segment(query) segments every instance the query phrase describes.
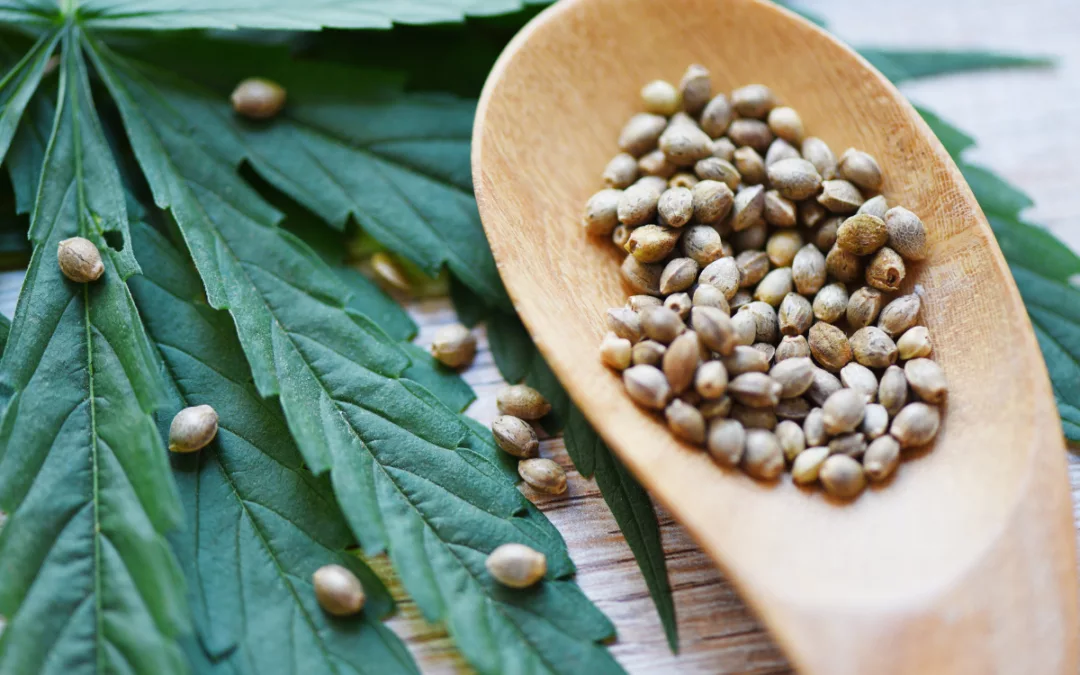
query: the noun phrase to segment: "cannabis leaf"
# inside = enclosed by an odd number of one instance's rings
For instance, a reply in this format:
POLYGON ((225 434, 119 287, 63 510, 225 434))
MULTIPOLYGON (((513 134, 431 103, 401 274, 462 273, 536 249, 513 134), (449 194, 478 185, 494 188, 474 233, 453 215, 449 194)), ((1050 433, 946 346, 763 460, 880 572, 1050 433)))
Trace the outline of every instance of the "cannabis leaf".
POLYGON ((1053 60, 1042 57, 1034 57, 979 50, 911 50, 858 47, 858 52, 895 84, 914 79, 980 70, 1053 65, 1053 60))
POLYGON ((212 661, 226 660, 241 673, 279 672, 287 664, 298 673, 415 673, 419 672, 401 641, 377 620, 391 611, 393 602, 383 584, 365 564, 343 551, 353 541, 347 525, 334 501, 329 481, 305 470, 277 403, 262 399, 251 384, 244 358, 227 315, 214 311, 199 300, 203 289, 189 262, 164 237, 141 221, 132 226, 133 244, 146 275, 131 279, 132 294, 167 370, 170 384, 168 402, 157 414, 163 434, 173 414, 187 405, 211 404, 220 416, 216 442, 198 453, 173 456, 173 466, 187 518, 187 527, 170 537, 189 582, 189 601, 194 609, 201 647, 212 661), (310 580, 315 569, 332 562, 352 569, 362 581, 367 599, 364 611, 354 619, 338 619, 318 607, 310 580))
POLYGON ((4 315, 0 314, 0 356, 2 356, 10 330, 10 320, 4 315))
POLYGON ((497 462, 503 461, 491 441, 418 384, 402 377, 410 362, 406 353, 365 317, 346 308, 347 293, 321 259, 299 241, 275 226, 280 215, 237 177, 230 163, 215 151, 235 139, 223 138, 211 148, 191 134, 184 101, 199 94, 169 81, 151 85, 138 67, 90 38, 85 43, 118 108, 134 150, 158 205, 173 214, 205 286, 210 307, 229 310, 261 396, 277 395, 300 451, 315 474, 329 471, 335 494, 353 531, 369 554, 386 548, 407 589, 429 620, 445 620, 462 653, 480 672, 614 672, 619 667, 597 642, 610 636, 614 628, 567 578, 574 571, 558 531, 515 489, 497 462), (546 583, 521 592, 499 587, 483 569, 487 553, 510 540, 526 543, 545 553, 549 564, 546 583))
MULTIPOLYGON (((22 116, 45 72, 48 60, 61 37, 61 30, 55 29, 40 37, 36 43, 17 64, 7 69, 6 73, 0 81, 0 161, 2 161, 8 150, 22 116)), ((10 54, 6 45, 0 44, 0 53, 10 54)))
POLYGON ((188 626, 183 578, 163 533, 178 524, 181 513, 162 444, 150 413, 163 392, 159 370, 124 280, 138 269, 130 250, 124 199, 117 171, 94 109, 85 65, 78 49, 78 28, 65 30, 57 107, 30 232, 34 250, 0 367, 0 508, 11 514, 0 536, 0 613, 9 620, 0 640, 0 674, 61 673, 76 670, 176 673, 187 670, 175 638, 188 626), (94 284, 75 284, 62 277, 55 258, 59 240, 77 235, 91 239, 104 254, 105 275, 94 284))

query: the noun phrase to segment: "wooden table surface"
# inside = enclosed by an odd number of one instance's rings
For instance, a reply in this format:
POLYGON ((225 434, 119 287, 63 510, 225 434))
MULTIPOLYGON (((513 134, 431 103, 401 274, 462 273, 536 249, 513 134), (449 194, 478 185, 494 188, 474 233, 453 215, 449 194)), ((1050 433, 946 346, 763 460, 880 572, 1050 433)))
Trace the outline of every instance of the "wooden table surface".
MULTIPOLYGON (((1035 198, 1029 219, 1047 226, 1075 249, 1080 251, 1080 200, 1075 199, 1080 179, 1080 136, 1074 125, 1080 114, 1080 6, 1073 0, 906 0, 902 3, 855 0, 801 0, 803 6, 822 15, 839 36, 857 45, 1000 49, 1052 55, 1060 60, 1055 69, 1006 71, 947 77, 904 85, 907 95, 969 132, 979 144, 967 157, 996 171, 1035 198)), ((678 615, 682 651, 677 657, 670 653, 646 589, 633 558, 592 480, 584 480, 573 470, 560 439, 544 441, 541 452, 569 470, 569 489, 555 498, 524 489, 562 532, 578 568, 578 581, 587 595, 614 621, 619 635, 610 650, 630 673, 790 673, 787 661, 758 621, 682 529, 660 510, 662 534, 678 615)), ((402 598, 401 612, 389 623, 408 643, 425 673, 468 673, 443 632, 424 623, 406 598, 402 598)), ((481 331, 481 349, 473 366, 462 374, 479 396, 468 413, 485 424, 495 416, 494 394, 502 384, 481 331)), ((456 320, 447 300, 410 302, 409 309, 421 329, 417 342, 426 345, 437 327, 456 320)), ((22 273, 0 273, 0 313, 12 316, 22 273)), ((1080 496, 1080 460, 1070 455, 1070 478, 1076 502, 1080 496)), ((379 565, 380 572, 393 575, 386 565, 379 565)))

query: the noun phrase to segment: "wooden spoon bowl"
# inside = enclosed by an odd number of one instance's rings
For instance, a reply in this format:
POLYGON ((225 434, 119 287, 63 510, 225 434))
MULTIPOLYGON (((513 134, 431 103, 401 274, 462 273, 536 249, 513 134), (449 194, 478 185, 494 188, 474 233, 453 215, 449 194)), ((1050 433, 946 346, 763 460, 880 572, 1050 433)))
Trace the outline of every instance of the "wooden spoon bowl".
POLYGON ((1077 563, 1063 440, 1048 377, 1020 296, 980 208, 945 149, 899 92, 858 55, 800 17, 759 0, 565 0, 541 14, 510 43, 487 82, 476 119, 473 171, 482 219, 505 285, 541 352, 585 415, 636 476, 680 520, 739 588, 801 671, 826 675, 908 673, 1076 673, 1078 660, 1077 563), (891 204, 903 204, 924 218, 933 245, 929 259, 911 269, 904 291, 920 283, 925 290, 922 316, 934 339, 934 356, 950 377, 950 397, 934 449, 906 459, 893 479, 849 504, 836 503, 817 491, 797 488, 788 477, 765 484, 714 464, 704 452, 676 442, 660 419, 633 406, 617 375, 602 366, 597 353, 607 307, 622 306, 627 295, 618 271, 621 256, 608 241, 587 240, 580 222, 587 197, 602 187, 600 176, 626 118, 640 110, 639 89, 651 79, 677 80, 691 62, 711 70, 714 92, 760 81, 800 112, 808 133, 824 138, 838 154, 852 145, 876 156, 886 175, 884 193, 891 204))

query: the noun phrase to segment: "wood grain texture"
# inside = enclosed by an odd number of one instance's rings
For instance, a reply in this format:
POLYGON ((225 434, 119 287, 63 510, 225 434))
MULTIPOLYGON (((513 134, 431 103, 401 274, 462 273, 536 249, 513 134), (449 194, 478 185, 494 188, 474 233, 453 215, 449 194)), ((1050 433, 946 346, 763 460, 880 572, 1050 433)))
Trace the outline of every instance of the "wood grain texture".
POLYGON ((913 672, 1076 672, 1077 584, 1063 449, 1048 381, 1018 294, 981 213, 951 160, 901 95, 854 54, 805 22, 753 0, 569 0, 552 9, 518 36, 497 65, 478 110, 473 162, 480 208, 505 283, 540 349, 585 414, 646 486, 672 510, 736 584, 801 670, 808 673, 913 672), (611 246, 581 244, 580 207, 593 190, 622 122, 636 110, 636 92, 644 80, 675 77, 692 61, 709 66, 718 90, 763 80, 801 112, 808 129, 840 149, 855 145, 875 155, 887 172, 884 194, 920 214, 930 229, 931 257, 908 279, 925 287, 924 320, 936 338, 935 354, 950 377, 952 394, 935 451, 908 462, 890 484, 845 507, 794 487, 789 481, 767 486, 715 466, 703 455, 675 443, 660 422, 636 410, 595 356, 604 309, 624 299, 611 246), (1010 344, 1010 359, 1000 359, 1000 344, 1010 344))

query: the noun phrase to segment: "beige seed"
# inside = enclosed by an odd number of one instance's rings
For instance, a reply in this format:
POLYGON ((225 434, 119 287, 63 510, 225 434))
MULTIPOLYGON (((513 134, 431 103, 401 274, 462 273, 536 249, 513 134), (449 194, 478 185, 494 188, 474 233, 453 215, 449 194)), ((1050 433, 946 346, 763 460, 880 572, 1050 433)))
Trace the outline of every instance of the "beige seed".
POLYGON ((600 349, 601 359, 604 365, 616 370, 623 370, 630 366, 632 354, 632 344, 629 340, 620 337, 614 333, 608 333, 600 344, 600 349))
POLYGON ((621 271, 623 278, 632 291, 636 293, 654 295, 660 295, 659 284, 663 269, 663 265, 641 263, 633 254, 626 256, 621 266, 621 271))
POLYGON ((798 144, 802 142, 804 132, 803 123, 798 113, 792 108, 784 106, 772 109, 768 115, 768 125, 775 135, 793 144, 798 144))
POLYGON ((694 225, 685 229, 680 242, 685 255, 702 267, 704 267, 721 258, 723 254, 722 242, 719 234, 713 227, 706 225, 694 225))
POLYGON ((678 92, 674 85, 664 80, 655 80, 645 85, 641 91, 641 97, 646 111, 654 114, 668 116, 672 115, 678 110, 680 101, 678 92))
POLYGON ((637 160, 636 171, 645 176, 653 176, 668 179, 672 178, 677 171, 678 167, 668 160, 667 156, 661 150, 657 149, 644 154, 641 158, 637 160))
POLYGON ((906 266, 901 256, 895 251, 888 247, 882 247, 872 257, 866 267, 865 274, 866 282, 873 287, 885 291, 897 291, 906 275, 906 266))
POLYGON ((844 316, 850 301, 846 288, 843 283, 836 283, 823 287, 816 295, 812 305, 815 317, 822 322, 834 323, 844 316))
POLYGON ((662 369, 674 394, 680 394, 689 388, 692 383, 701 358, 701 347, 696 333, 692 331, 687 331, 672 341, 664 355, 662 363, 662 369))
POLYGON ((659 176, 641 176, 634 184, 634 185, 654 191, 658 196, 664 192, 669 186, 667 180, 659 176))
POLYGON ((795 457, 805 450, 805 438, 802 429, 798 423, 788 420, 778 422, 778 424, 774 432, 777 438, 785 458, 789 462, 793 461, 795 457))
POLYGON ((586 205, 582 223, 587 234, 595 236, 610 236, 619 223, 617 210, 623 194, 621 190, 613 189, 604 189, 591 196, 586 205))
POLYGON ((812 484, 818 480, 819 472, 821 467, 829 456, 829 449, 825 447, 809 447, 795 457, 792 466, 792 478, 795 483, 802 485, 812 484))
POLYGON ((729 376, 734 377, 750 372, 765 373, 769 372, 769 360, 766 354, 752 346, 737 345, 730 355, 723 356, 721 360, 729 376))
POLYGON ((705 105, 700 117, 701 129, 714 139, 721 137, 727 130, 733 116, 731 104, 725 94, 721 93, 715 96, 705 105))
POLYGON ((312 577, 312 583, 317 601, 324 611, 335 616, 348 616, 353 615, 361 611, 365 604, 366 598, 362 584, 355 574, 347 568, 336 564, 321 566, 314 573, 312 577))
POLYGON ((814 316, 810 301, 798 293, 788 293, 781 303, 777 313, 779 330, 786 336, 796 336, 806 332, 812 325, 814 316))
POLYGON ((760 84, 750 84, 734 90, 731 97, 731 102, 734 109, 741 117, 765 119, 769 113, 777 104, 775 95, 767 86, 760 84))
POLYGON ((842 222, 841 217, 831 217, 824 220, 814 233, 812 241, 822 252, 826 253, 834 247, 836 240, 838 228, 842 222))
POLYGON ((874 216, 867 214, 857 214, 846 219, 838 228, 836 245, 843 250, 858 256, 868 255, 876 251, 888 241, 888 233, 884 221, 874 216))
POLYGON ((804 357, 785 360, 773 366, 768 375, 781 386, 780 398, 791 398, 803 395, 813 383, 815 367, 809 358, 804 357))
POLYGON ((666 264, 660 279, 660 290, 662 294, 666 295, 683 291, 691 287, 697 279, 700 267, 692 258, 675 258, 666 264))
POLYGON ((715 308, 698 306, 691 309, 691 325, 702 343, 711 350, 725 355, 731 354, 736 345, 733 322, 727 313, 715 308))
POLYGON ((842 283, 854 283, 863 277, 863 263, 859 256, 842 249, 838 242, 829 251, 826 257, 826 273, 842 283))
POLYGON ((891 337, 877 327, 867 326, 856 331, 849 340, 853 356, 858 363, 870 368, 886 368, 895 363, 898 355, 897 348, 891 337))
POLYGON ((867 446, 866 439, 863 433, 859 432, 852 432, 839 435, 831 439, 828 445, 831 455, 844 455, 855 458, 862 456, 865 451, 867 446))
POLYGON ((844 332, 831 324, 819 322, 813 325, 808 332, 808 341, 813 357, 823 368, 834 372, 838 371, 853 358, 852 348, 844 332))
POLYGON ((857 213, 864 214, 873 215, 884 220, 888 207, 886 198, 882 195, 878 195, 865 201, 859 208, 857 213))
MULTIPOLYGON (((731 300, 742 285, 742 268, 739 263, 739 258, 723 257, 706 266, 698 277, 699 284, 705 284, 713 287, 721 291, 727 300, 731 300)), ((767 272, 768 259, 764 256, 764 261, 767 272)), ((764 271, 758 279, 764 276, 764 271)))
POLYGON ((666 307, 648 307, 641 312, 641 321, 643 332, 648 338, 664 344, 669 344, 679 335, 686 330, 686 326, 677 313, 666 307))
POLYGON ((738 146, 749 146, 761 153, 766 153, 769 146, 772 142, 774 137, 767 124, 762 121, 754 119, 740 119, 732 120, 727 132, 728 137, 738 146))
POLYGON ((853 329, 858 329, 871 325, 877 317, 884 301, 884 297, 880 290, 869 287, 861 287, 850 295, 846 312, 846 316, 849 326, 853 329))
POLYGON ((871 482, 881 482, 887 479, 896 469, 899 464, 900 456, 900 444, 891 436, 884 435, 877 438, 870 443, 862 459, 864 471, 871 482))
POLYGON ((746 429, 762 429, 772 431, 778 423, 778 419, 773 408, 753 408, 739 404, 733 404, 730 414, 731 419, 738 421, 746 429))
POLYGON ((882 330, 890 336, 900 335, 913 326, 917 320, 921 305, 920 297, 915 294, 909 294, 895 299, 883 308, 879 316, 878 325, 882 330))
POLYGON ((824 424, 823 413, 820 407, 816 407, 810 410, 803 423, 803 429, 806 442, 808 446, 822 446, 826 444, 828 440, 828 435, 825 431, 824 424))
POLYGON ((675 436, 692 444, 701 445, 705 444, 705 419, 698 409, 691 405, 676 398, 666 407, 665 414, 669 427, 675 436))
POLYGON ((59 242, 57 252, 58 263, 61 271, 65 277, 77 283, 87 283, 98 280, 104 273, 104 265, 98 248, 90 241, 82 237, 73 237, 59 242))
POLYGON ((715 157, 710 156, 695 162, 694 167, 695 175, 702 180, 713 180, 724 183, 733 191, 737 189, 743 179, 740 171, 728 161, 715 157))
POLYGON ((818 478, 828 494, 839 499, 851 499, 857 497, 866 487, 866 478, 861 465, 858 461, 845 455, 831 455, 824 461, 819 470, 818 478))
POLYGON ((620 222, 631 227, 643 225, 654 220, 657 214, 657 206, 661 193, 649 184, 636 183, 623 191, 617 206, 617 217, 620 222))
POLYGON ((680 231, 676 229, 654 225, 644 225, 633 230, 628 241, 626 249, 634 258, 643 263, 658 263, 668 256, 674 249, 679 240, 680 231))
POLYGON ((675 312, 684 322, 689 318, 689 314, 692 307, 691 299, 688 293, 682 292, 670 294, 664 299, 663 306, 675 312))
POLYGON ((626 307, 636 312, 643 311, 646 307, 661 306, 663 303, 660 298, 648 295, 631 295, 627 301, 626 307))
POLYGON ((605 316, 607 328, 618 337, 625 339, 632 343, 636 343, 642 339, 643 331, 639 312, 629 308, 608 308, 605 316))
POLYGON ((696 117, 704 108, 710 100, 711 94, 711 81, 709 71, 701 65, 693 64, 687 70, 680 81, 679 88, 680 99, 686 112, 696 117))
MULTIPOLYGON (((536 433, 532 426, 520 418, 508 415, 499 415, 492 423, 492 431, 494 439, 499 448, 513 456, 521 458, 531 458, 538 456, 539 444, 536 433)), ((627 357, 630 349, 627 345, 627 357)))
POLYGON ((485 566, 492 578, 502 585, 512 588, 520 589, 529 587, 540 581, 545 575, 547 570, 546 557, 541 553, 525 545, 514 543, 508 543, 498 547, 489 554, 485 562, 485 566))
POLYGON ((791 293, 793 288, 792 277, 792 271, 790 267, 782 267, 770 271, 757 286, 754 293, 755 299, 766 303, 774 307, 778 307, 786 296, 791 293))
POLYGON ((941 367, 935 362, 926 358, 916 358, 907 362, 904 367, 904 372, 911 389, 923 400, 930 403, 942 403, 946 397, 948 388, 946 377, 941 367))
POLYGON ((639 113, 630 118, 621 131, 618 141, 618 145, 621 150, 635 157, 639 157, 656 148, 660 137, 668 125, 667 119, 663 116, 647 113, 639 113))
POLYGON ((497 393, 496 400, 498 410, 505 415, 511 415, 526 420, 536 420, 542 418, 550 412, 551 406, 542 394, 532 387, 522 384, 515 384, 504 387, 497 393))
POLYGON ((736 148, 735 144, 727 137, 718 137, 712 143, 712 155, 728 161, 733 161, 734 155, 736 148))
POLYGON ((728 397, 724 396, 716 399, 705 400, 698 406, 701 413, 708 420, 728 417, 733 405, 733 401, 728 397))
POLYGON ((792 279, 798 293, 806 295, 813 295, 822 289, 827 278, 825 256, 812 244, 807 244, 799 249, 795 254, 791 263, 792 269, 792 279))
POLYGON ((866 406, 864 417, 859 430, 868 440, 873 440, 879 438, 887 432, 889 424, 889 415, 886 409, 880 404, 873 403, 866 406))
POLYGON ((907 405, 894 417, 890 429, 890 433, 899 443, 903 449, 925 445, 931 442, 937 434, 940 424, 940 415, 937 408, 921 402, 915 402, 907 405))
POLYGON ((768 238, 769 228, 765 220, 761 220, 745 229, 733 233, 730 237, 730 242, 735 250, 740 252, 748 250, 760 250, 764 249, 768 238))
POLYGON ((799 397, 783 399, 777 404, 775 410, 776 415, 779 419, 786 420, 791 420, 801 423, 809 413, 811 408, 809 403, 806 399, 799 397))
POLYGON ((723 364, 718 361, 707 361, 698 368, 694 379, 695 389, 699 395, 706 399, 718 399, 724 396, 728 382, 728 374, 723 364))
POLYGON ((661 366, 663 357, 666 353, 667 347, 660 343, 653 340, 643 340, 632 347, 632 365, 648 365, 657 367, 661 366))
POLYGON ((837 435, 851 432, 858 428, 864 416, 866 404, 864 397, 861 393, 852 389, 842 388, 831 394, 822 406, 824 428, 828 435, 837 435))
POLYGON ((748 303, 744 308, 740 308, 739 312, 749 312, 755 320, 756 330, 755 341, 774 343, 779 342, 779 328, 776 310, 770 305, 762 301, 748 303))
POLYGON ((903 360, 922 358, 930 356, 932 348, 928 329, 924 326, 914 326, 903 333, 897 342, 899 358, 903 360))
POLYGON ((794 202, 783 197, 775 190, 769 190, 765 192, 763 211, 763 217, 768 224, 777 227, 790 228, 795 226, 797 222, 797 208, 794 202))
POLYGON ((746 313, 738 312, 731 318, 733 333, 733 340, 736 345, 741 346, 750 346, 756 341, 757 335, 757 323, 756 319, 753 315, 746 313))
POLYGON ((771 344, 763 342, 759 342, 751 345, 752 348, 757 350, 765 356, 767 362, 771 362, 775 354, 776 347, 771 344))
POLYGON ((740 465, 747 474, 759 480, 774 480, 782 473, 785 467, 784 456, 780 443, 773 432, 761 429, 749 429, 746 433, 745 447, 740 465))
POLYGON ((179 411, 172 420, 170 427, 168 448, 170 452, 179 453, 191 453, 202 449, 213 441, 218 431, 218 415, 212 407, 204 404, 185 408, 179 411))
POLYGON ((734 260, 740 274, 739 283, 739 288, 748 288, 756 286, 765 276, 769 272, 770 262, 766 253, 762 251, 751 251, 742 251, 734 260))
POLYGON ((794 158, 801 159, 801 156, 798 150, 782 138, 777 138, 772 141, 765 155, 764 162, 764 167, 770 166, 781 160, 794 158))
POLYGON ((758 152, 751 147, 745 146, 736 150, 733 154, 733 160, 734 166, 741 178, 741 181, 749 185, 760 184, 766 180, 766 168, 765 161, 758 152))
POLYGON ((631 229, 619 223, 613 231, 611 237, 612 241, 618 249, 624 250, 629 240, 631 229))
POLYGON ((249 78, 240 82, 231 94, 230 100, 235 113, 250 119, 264 120, 272 118, 279 114, 286 102, 286 90, 276 82, 263 78, 249 78))
POLYGON ((792 158, 779 161, 768 167, 767 172, 770 185, 786 198, 798 201, 812 197, 817 193, 821 186, 821 178, 813 164, 806 160, 792 158))
MULTIPOLYGON (((809 228, 813 228, 817 227, 824 222, 829 215, 827 210, 814 200, 805 200, 797 203, 798 219, 799 223, 809 228)), ((823 247, 824 251, 828 247, 823 247)))
POLYGON ((662 223, 668 226, 678 228, 687 224, 693 215, 693 196, 691 190, 684 188, 672 188, 665 191, 658 200, 658 213, 662 223))
POLYGON ((734 198, 731 224, 734 231, 738 232, 760 224, 764 224, 764 187, 760 185, 755 185, 740 191, 734 198))
POLYGON ((639 171, 638 162, 633 156, 627 153, 619 153, 610 160, 603 171, 602 178, 605 184, 610 188, 624 189, 630 186, 637 180, 639 171))
POLYGON ((822 139, 815 137, 808 137, 803 140, 801 148, 802 156, 813 164, 824 180, 831 180, 837 175, 837 160, 834 154, 827 144, 822 139))
POLYGON ((672 393, 669 385, 663 373, 657 367, 649 365, 635 365, 623 372, 624 384, 629 395, 635 402, 644 407, 663 411, 671 397, 672 393))
POLYGON ((776 363, 795 358, 810 357, 811 353, 805 336, 801 335, 785 335, 775 350, 774 359, 776 363))
POLYGON ((789 267, 793 265, 794 258, 803 246, 802 238, 798 231, 793 229, 776 231, 768 238, 765 249, 770 262, 777 267, 789 267))
POLYGON ((729 382, 727 393, 740 403, 749 407, 758 408, 773 407, 778 403, 782 389, 781 385, 764 373, 750 372, 735 377, 729 382))
POLYGON ((901 368, 894 365, 887 368, 881 377, 878 389, 878 401, 886 410, 891 417, 897 415, 907 402, 908 386, 906 376, 901 368))
POLYGON ((887 229, 889 246, 901 255, 904 259, 918 261, 926 258, 929 251, 925 226, 919 217, 907 209, 897 205, 886 212, 884 219, 887 229))
POLYGON ((868 367, 856 362, 850 362, 840 370, 840 380, 843 386, 854 390, 863 395, 866 402, 871 403, 876 401, 879 384, 876 376, 868 367))
POLYGON ((817 198, 818 202, 832 213, 845 214, 855 213, 863 203, 863 197, 857 188, 849 182, 844 180, 827 180, 822 183, 822 192, 817 198))
POLYGON ((729 304, 732 312, 737 312, 742 307, 753 301, 753 297, 749 291, 745 289, 739 289, 729 301, 729 304))
POLYGON ((705 307, 713 307, 727 314, 731 314, 729 304, 722 291, 715 287, 707 284, 702 283, 695 289, 692 301, 692 306, 705 307))
POLYGON ((695 174, 685 171, 675 173, 670 179, 668 183, 668 187, 673 188, 682 188, 691 189, 701 181, 695 174))
POLYGON ((670 123, 659 139, 659 146, 670 162, 680 166, 690 166, 711 155, 711 139, 706 133, 695 125, 670 123))
POLYGON ((874 192, 880 191, 883 180, 881 171, 874 157, 864 152, 850 148, 839 158, 838 171, 840 176, 862 189, 874 192))
POLYGON ((712 420, 709 426, 707 441, 707 448, 710 454, 717 463, 727 467, 734 467, 738 465, 744 453, 746 438, 746 432, 742 424, 735 420, 722 418, 712 420))
POLYGON ((462 324, 451 324, 439 328, 434 335, 430 350, 434 358, 443 364, 451 368, 460 368, 471 363, 475 357, 477 344, 476 336, 462 324))
POLYGON ((734 193, 727 185, 719 181, 703 180, 692 187, 693 206, 693 216, 698 222, 706 224, 716 224, 723 220, 730 212, 734 203, 734 193))

